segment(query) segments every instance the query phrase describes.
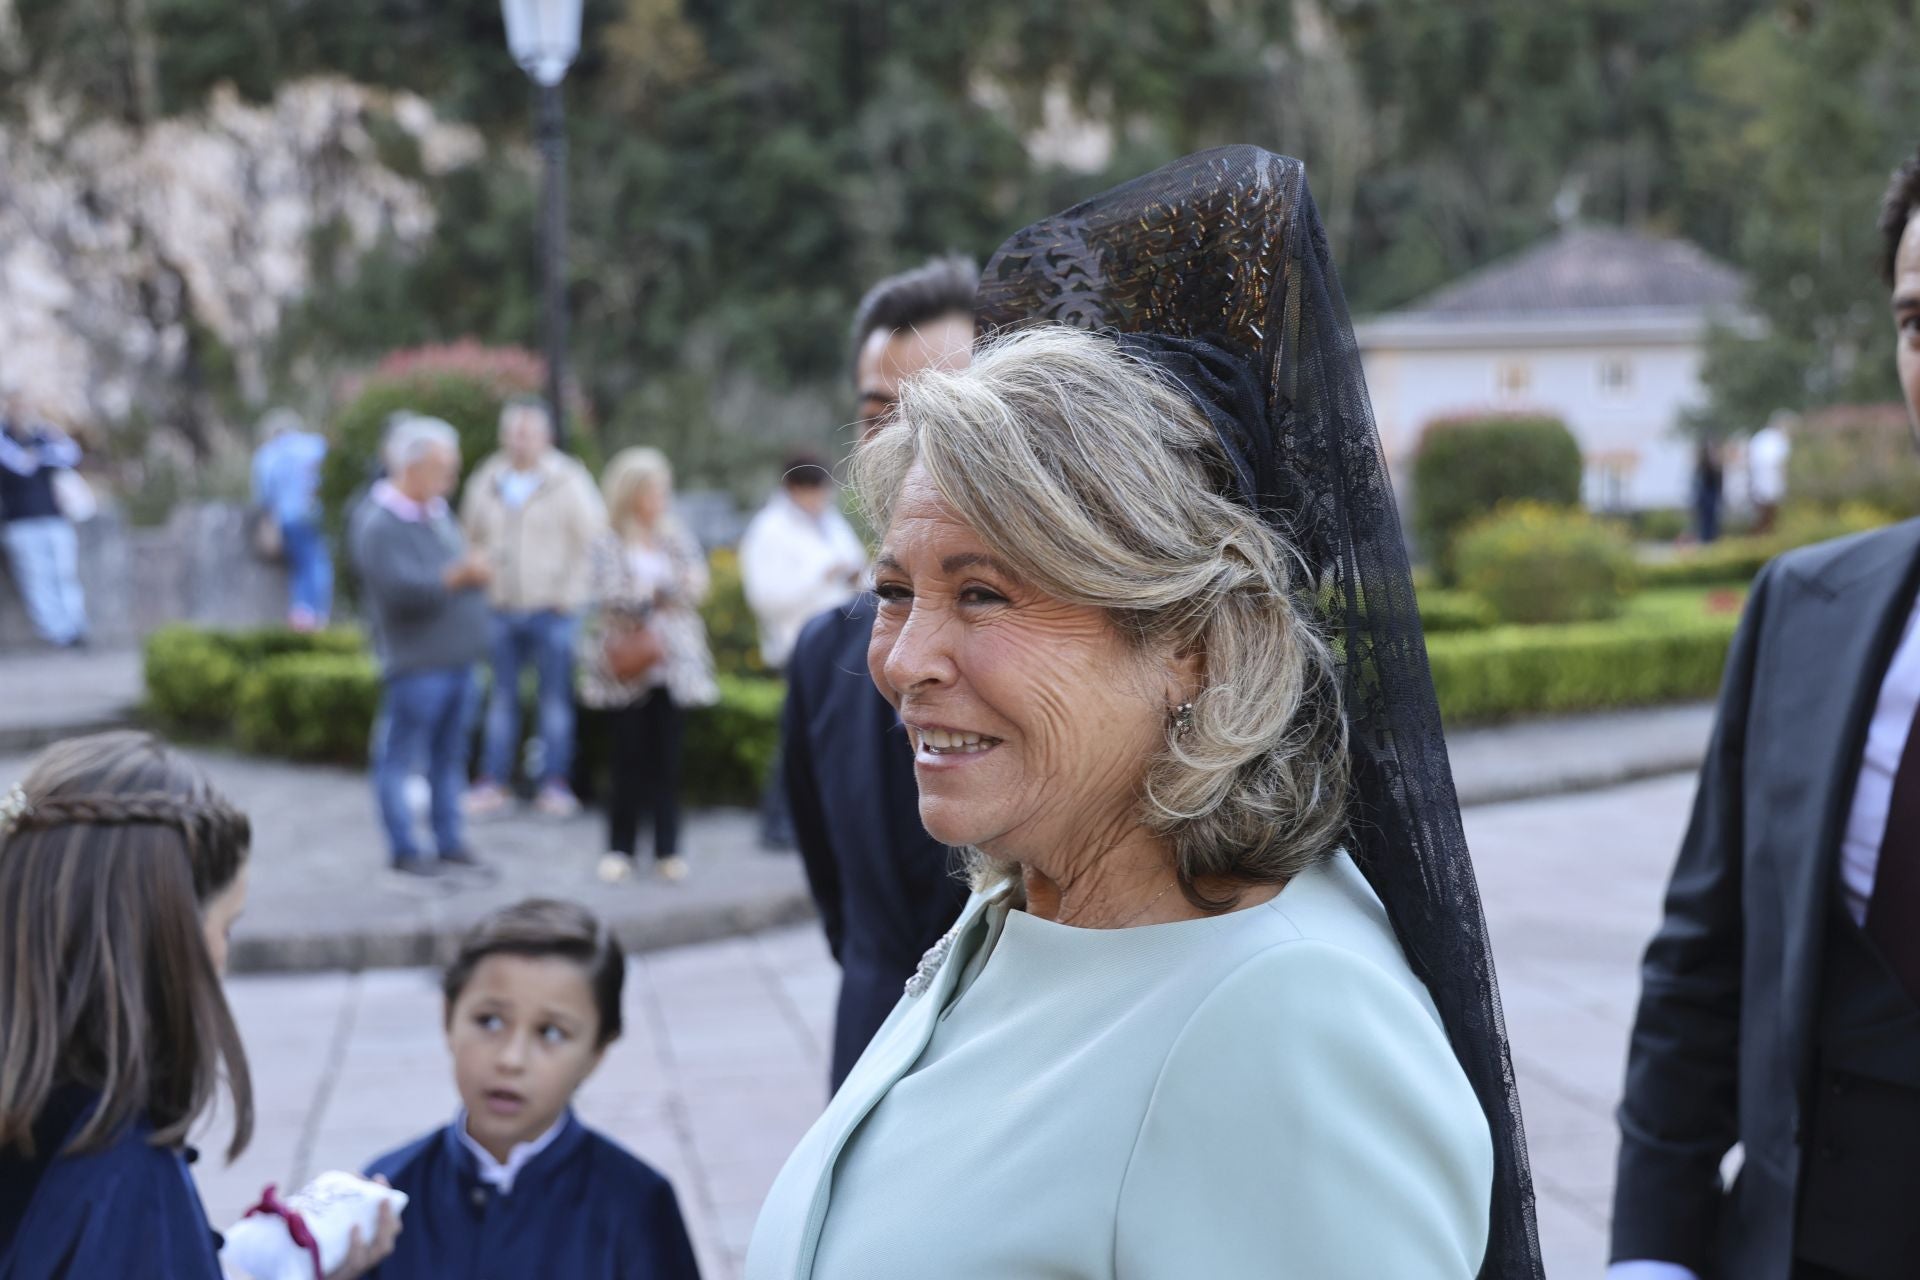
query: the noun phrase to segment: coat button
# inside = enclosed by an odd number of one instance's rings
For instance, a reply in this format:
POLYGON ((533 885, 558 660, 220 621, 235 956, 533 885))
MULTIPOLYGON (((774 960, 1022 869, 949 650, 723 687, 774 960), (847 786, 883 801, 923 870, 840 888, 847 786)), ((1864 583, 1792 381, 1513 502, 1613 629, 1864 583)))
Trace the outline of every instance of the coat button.
POLYGON ((470 1202, 475 1209, 485 1209, 488 1198, 484 1188, 476 1186, 470 1191, 470 1202))

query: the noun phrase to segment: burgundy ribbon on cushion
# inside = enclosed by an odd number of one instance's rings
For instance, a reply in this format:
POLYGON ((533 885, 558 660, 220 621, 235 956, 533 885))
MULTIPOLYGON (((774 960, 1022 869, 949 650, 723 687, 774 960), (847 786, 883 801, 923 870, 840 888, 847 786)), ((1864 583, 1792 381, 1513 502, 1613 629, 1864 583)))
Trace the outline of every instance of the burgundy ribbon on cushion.
POLYGON ((325 1280, 324 1269, 318 1244, 300 1213, 278 1197, 276 1184, 268 1184, 264 1189, 260 1203, 246 1211, 243 1218, 257 1215, 274 1216, 283 1219, 293 1243, 307 1251, 313 1262, 315 1280, 325 1280))

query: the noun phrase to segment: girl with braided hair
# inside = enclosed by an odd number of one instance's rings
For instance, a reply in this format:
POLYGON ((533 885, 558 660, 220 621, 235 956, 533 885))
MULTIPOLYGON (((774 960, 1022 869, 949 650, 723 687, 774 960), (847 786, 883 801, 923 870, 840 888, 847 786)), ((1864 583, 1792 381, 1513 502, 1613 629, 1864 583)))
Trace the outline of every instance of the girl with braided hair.
MULTIPOLYGON (((69 740, 47 749, 0 803, 0 1280, 103 1280, 107 1277, 217 1280, 219 1238, 210 1228, 190 1175, 188 1137, 224 1080, 235 1118, 227 1157, 236 1158, 251 1138, 254 1110, 246 1054, 220 984, 232 924, 244 905, 251 824, 188 758, 146 733, 116 732, 69 740)), ((389 1250, 398 1224, 391 1222, 328 1280, 356 1278, 389 1250)))

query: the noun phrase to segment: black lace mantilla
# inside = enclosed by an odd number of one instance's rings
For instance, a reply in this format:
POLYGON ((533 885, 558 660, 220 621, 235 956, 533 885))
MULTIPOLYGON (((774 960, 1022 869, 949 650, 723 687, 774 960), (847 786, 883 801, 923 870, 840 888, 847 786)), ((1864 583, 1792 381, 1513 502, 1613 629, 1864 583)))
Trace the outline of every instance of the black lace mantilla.
POLYGON ((1267 513, 1285 526, 1318 578, 1324 622, 1341 657, 1355 796, 1348 847, 1385 906, 1409 960, 1432 994, 1456 1053, 1489 1118, 1496 1153, 1492 1216, 1482 1280, 1536 1280, 1542 1273, 1523 1125, 1486 926, 1451 775, 1401 528, 1346 307, 1301 162, 1241 145, 1195 154, 1028 227, 1004 242, 980 280, 981 316, 989 331, 1041 321, 1221 345, 1246 360, 1261 391, 1276 472, 1288 510, 1267 513))

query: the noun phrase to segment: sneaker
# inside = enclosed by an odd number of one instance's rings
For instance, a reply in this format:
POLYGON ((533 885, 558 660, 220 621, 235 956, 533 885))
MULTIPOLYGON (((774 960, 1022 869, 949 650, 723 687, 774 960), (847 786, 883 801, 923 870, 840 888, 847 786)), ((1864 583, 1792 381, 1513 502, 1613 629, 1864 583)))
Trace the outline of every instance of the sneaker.
POLYGON ((617 852, 608 852, 601 857, 597 865, 596 872, 598 879, 605 883, 612 884, 624 881, 632 875, 634 867, 633 859, 628 855, 617 852))
POLYGON ((439 877, 442 871, 437 861, 418 856, 402 856, 391 859, 390 868, 394 873, 408 877, 431 879, 439 877))
POLYGON ((463 797, 462 808, 466 816, 477 819, 497 816, 506 810, 510 803, 510 796, 502 787, 490 782, 482 782, 469 789, 463 797))
POLYGON ((466 868, 481 868, 487 866, 471 849, 463 848, 440 852, 438 862, 466 868))
POLYGON ((564 783, 553 782, 543 786, 536 797, 535 808, 544 816, 563 820, 572 817, 580 811, 580 802, 564 783))
POLYGON ((658 875, 669 883, 677 884, 686 880, 690 872, 690 867, 685 859, 676 855, 669 855, 658 860, 656 868, 658 875))

